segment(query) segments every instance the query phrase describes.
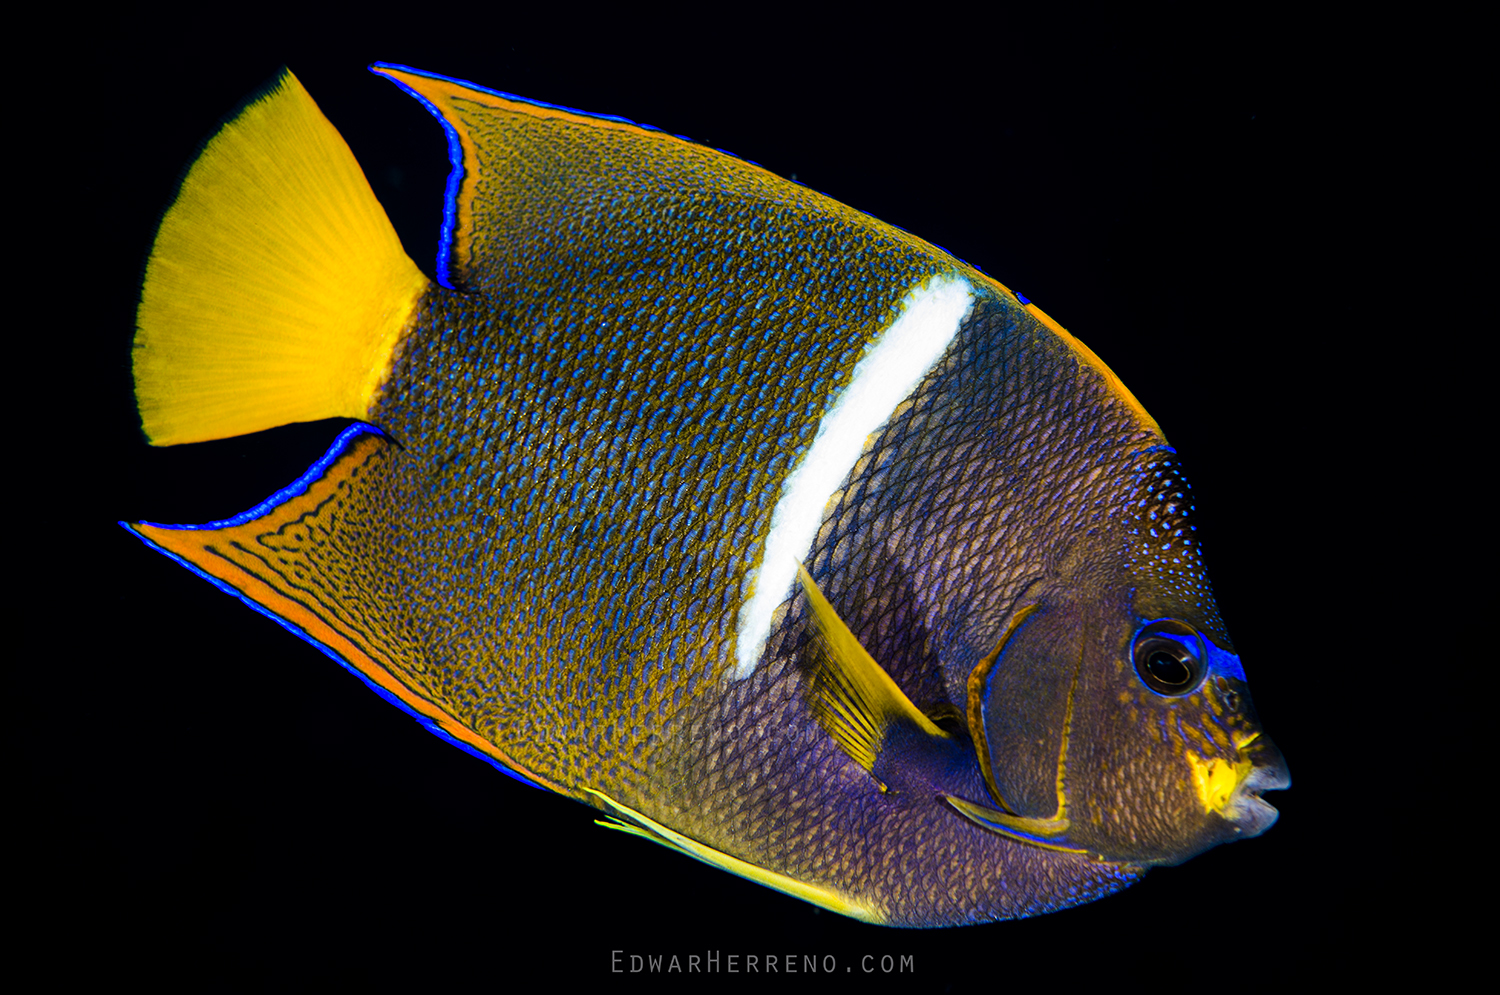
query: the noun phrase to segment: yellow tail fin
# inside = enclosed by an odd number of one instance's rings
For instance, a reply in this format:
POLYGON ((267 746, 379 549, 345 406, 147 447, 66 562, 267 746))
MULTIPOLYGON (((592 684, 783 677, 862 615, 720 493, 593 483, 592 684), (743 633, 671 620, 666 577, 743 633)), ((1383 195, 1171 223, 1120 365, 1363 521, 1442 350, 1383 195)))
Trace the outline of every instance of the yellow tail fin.
POLYGON ((137 319, 134 359, 136 395, 144 429, 152 444, 166 445, 238 435, 292 422, 337 417, 365 418, 389 370, 395 346, 429 282, 407 255, 348 146, 295 77, 285 70, 264 95, 251 102, 206 145, 162 221, 147 268, 137 319))

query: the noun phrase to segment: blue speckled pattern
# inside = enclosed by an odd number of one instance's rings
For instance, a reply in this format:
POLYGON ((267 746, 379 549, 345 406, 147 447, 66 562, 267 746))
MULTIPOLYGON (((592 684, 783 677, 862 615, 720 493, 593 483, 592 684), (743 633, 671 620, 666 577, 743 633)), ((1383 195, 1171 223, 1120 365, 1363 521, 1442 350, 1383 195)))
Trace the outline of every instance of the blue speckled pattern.
MULTIPOLYGON (((502 320, 476 314, 479 298, 434 291, 422 319, 438 333, 413 337, 378 416, 397 441, 378 500, 399 525, 397 572, 428 578, 397 607, 418 646, 409 677, 527 768, 561 785, 598 788, 712 846, 783 873, 873 896, 896 918, 1020 915, 1071 903, 1121 885, 1137 872, 1015 844, 931 807, 887 804, 809 717, 795 667, 800 607, 776 629, 763 670, 740 684, 716 677, 729 662, 743 574, 752 562, 780 479, 809 442, 827 392, 815 383, 845 376, 856 350, 797 330, 801 322, 705 323, 687 337, 669 307, 655 327, 639 315, 626 328, 605 308, 595 334, 558 345, 501 331, 502 320), (463 383, 465 403, 446 405, 436 392, 463 383), (847 832, 855 810, 864 828, 847 832)), ((963 680, 1060 534, 1097 532, 1116 520, 1130 455, 1157 441, 1071 350, 1001 292, 987 291, 943 362, 870 446, 836 499, 808 561, 828 590, 869 594, 844 606, 856 631, 923 708, 963 707, 963 680), (1051 504, 1041 532, 1026 502, 1051 504), (1047 403, 1062 390, 1080 397, 1065 407, 1047 403)), ((549 305, 573 314, 587 305, 564 297, 549 305)))
POLYGON ((1214 598, 1190 516, 1194 508, 1190 485, 1183 475, 1180 456, 1166 447, 1152 459, 1145 461, 1137 472, 1132 487, 1126 496, 1125 517, 1128 535, 1134 537, 1125 552, 1130 570, 1161 593, 1170 604, 1192 606, 1199 628, 1223 646, 1233 650, 1214 598))
POLYGON ((1240 788, 1284 780, 1284 767, 1258 727, 1187 520, 1192 508, 1179 460, 1155 425, 1100 361, 1031 304, 932 246, 744 161, 620 119, 590 116, 383 66, 444 119, 455 161, 443 272, 411 315, 369 419, 383 434, 363 435, 258 518, 178 541, 146 528, 141 534, 256 603, 271 605, 447 738, 590 805, 604 796, 711 849, 840 897, 892 925, 935 926, 1031 915, 1089 901, 1267 821, 1240 788), (737 628, 782 490, 871 346, 934 277, 962 281, 968 306, 941 355, 883 421, 825 505, 818 535, 799 556, 850 630, 917 708, 943 729, 912 749, 907 728, 882 745, 880 783, 820 726, 806 700, 807 606, 789 587, 749 676, 736 669, 737 628), (1216 642, 1200 685, 1166 696, 1143 685, 1131 661, 1134 636, 1153 619, 1169 619, 1216 642), (962 816, 950 798, 1041 828, 1025 842, 962 816))

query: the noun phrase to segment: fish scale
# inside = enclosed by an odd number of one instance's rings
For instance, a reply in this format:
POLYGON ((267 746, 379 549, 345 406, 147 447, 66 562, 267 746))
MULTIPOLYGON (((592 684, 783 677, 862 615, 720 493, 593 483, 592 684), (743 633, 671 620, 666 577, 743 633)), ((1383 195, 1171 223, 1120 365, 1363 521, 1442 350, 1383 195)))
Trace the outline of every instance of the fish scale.
POLYGON ((405 258, 343 142, 289 73, 209 142, 162 225, 144 287, 135 368, 144 429, 160 444, 253 430, 290 418, 339 414, 359 420, 307 474, 253 510, 207 526, 130 525, 143 539, 320 647, 436 733, 526 782, 561 792, 604 812, 609 824, 825 907, 890 926, 947 925, 1036 914, 1092 900, 1227 838, 1263 831, 1275 814, 1258 793, 1287 783, 1279 755, 1260 733, 1188 525, 1187 481, 1158 427, 1100 359, 1027 300, 927 243, 742 160, 627 121, 573 112, 400 67, 376 65, 442 121, 453 161, 435 284, 405 258), (272 231, 292 243, 244 252, 223 231, 272 231))
POLYGON ((948 703, 963 706, 962 682, 975 661, 994 646, 1003 616, 1031 578, 1041 574, 1063 530, 1038 531, 1033 522, 1006 515, 1007 509, 1034 505, 1102 466, 1116 471, 1095 478, 1091 488, 1052 505, 1063 526, 1068 516, 1090 517, 1096 529, 1118 510, 1131 454, 1160 441, 1099 386, 1089 400, 1085 374, 1066 348, 1047 355, 1034 340, 1036 321, 1024 311, 997 301, 975 308, 980 315, 960 332, 949 369, 928 375, 905 409, 871 442, 866 473, 844 484, 845 501, 830 514, 807 560, 815 577, 868 648, 903 688, 920 676, 922 668, 905 660, 926 641, 909 635, 909 624, 944 627, 939 620, 964 619, 960 653, 949 668, 948 703), (898 560, 882 556, 882 545, 919 550, 959 532, 968 540, 941 542, 949 557, 984 571, 983 582, 968 591, 939 583, 923 586, 923 611, 916 608, 912 583, 889 583, 883 575, 904 569, 898 560), (1083 382, 1084 399, 1065 421, 1040 425, 1028 416, 1030 405, 1056 381, 1083 382), (1067 456, 1066 475, 1037 465, 1039 452, 1067 456), (875 598, 857 588, 842 597, 847 584, 903 594, 875 598), (881 620, 892 613, 913 620, 899 629, 881 620), (1015 375, 1021 354, 1028 356, 1021 375, 1015 375), (978 566, 1000 557, 999 569, 978 566))
MULTIPOLYGON (((883 896, 883 920, 895 924, 1033 915, 1096 898, 1129 884, 1141 871, 1076 857, 1067 861, 1042 860, 1043 852, 1005 846, 1000 837, 936 831, 919 808, 884 804, 886 797, 869 792, 868 781, 828 739, 806 735, 792 745, 780 738, 773 745, 781 778, 752 781, 750 775, 769 746, 725 733, 686 753, 679 777, 659 780, 678 789, 673 822, 690 824, 693 832, 769 863, 802 880, 828 882, 861 894, 883 896), (784 778, 794 786, 786 792, 775 782, 784 778), (986 868, 980 876, 965 873, 970 867, 986 868), (946 868, 929 874, 919 868, 946 868)), ((707 731, 748 726, 777 730, 807 729, 811 725, 800 697, 795 666, 774 662, 724 698, 699 729, 707 731)))

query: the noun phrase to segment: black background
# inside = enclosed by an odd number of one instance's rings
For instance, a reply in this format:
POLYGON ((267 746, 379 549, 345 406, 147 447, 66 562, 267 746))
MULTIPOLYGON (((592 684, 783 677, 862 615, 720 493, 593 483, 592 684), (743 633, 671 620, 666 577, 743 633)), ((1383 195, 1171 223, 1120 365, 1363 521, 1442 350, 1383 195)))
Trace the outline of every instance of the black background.
POLYGON ((27 434, 47 499, 23 530, 44 542, 24 629, 44 634, 16 671, 15 784, 36 843, 17 859, 22 876, 37 881, 31 919, 68 951, 49 956, 58 975, 97 970, 197 988, 502 983, 539 968, 565 983, 612 984, 611 953, 728 954, 831 954, 841 979, 858 979, 863 955, 911 955, 922 990, 1176 978, 1236 985, 1288 967, 1343 975, 1356 967, 1351 945, 1375 910, 1350 896, 1364 869, 1349 849, 1351 749, 1328 673, 1351 609, 1339 593, 1350 564, 1339 552, 1360 526, 1347 501, 1347 403, 1359 391, 1357 370, 1328 375, 1337 358, 1345 85, 1308 36, 1246 9, 1189 22, 1097 13, 907 11, 887 22, 740 11, 715 24, 597 20, 560 8, 554 17, 474 16, 435 7, 390 17, 111 15, 78 28, 30 90, 47 107, 38 145, 59 190, 45 234, 60 236, 56 320, 36 331, 63 374, 27 434), (1043 918, 962 930, 892 931, 848 921, 595 825, 587 808, 518 784, 424 731, 322 655, 133 539, 115 521, 199 522, 236 514, 290 481, 323 452, 340 426, 329 422, 161 451, 144 445, 133 410, 128 366, 138 283, 157 219, 199 144, 245 96, 289 64, 350 143, 415 262, 432 273, 447 161, 441 130, 418 103, 364 69, 373 60, 398 62, 547 101, 647 122, 737 153, 938 244, 1029 297, 1109 362, 1178 446, 1194 486, 1210 572, 1266 726, 1287 757, 1295 787, 1273 798, 1283 817, 1265 837, 1215 850, 1099 903, 1043 918))

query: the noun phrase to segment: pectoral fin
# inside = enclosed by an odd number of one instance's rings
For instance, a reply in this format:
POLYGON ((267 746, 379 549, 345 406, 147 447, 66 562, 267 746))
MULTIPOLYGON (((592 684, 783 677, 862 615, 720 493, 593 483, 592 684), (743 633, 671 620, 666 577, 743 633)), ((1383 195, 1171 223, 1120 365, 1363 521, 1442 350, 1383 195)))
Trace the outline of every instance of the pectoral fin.
POLYGON ((872 774, 892 729, 903 725, 935 740, 947 742, 952 738, 917 708, 878 663, 870 656, 824 596, 804 567, 799 564, 797 573, 812 609, 815 632, 809 663, 808 703, 819 723, 850 757, 872 774))

